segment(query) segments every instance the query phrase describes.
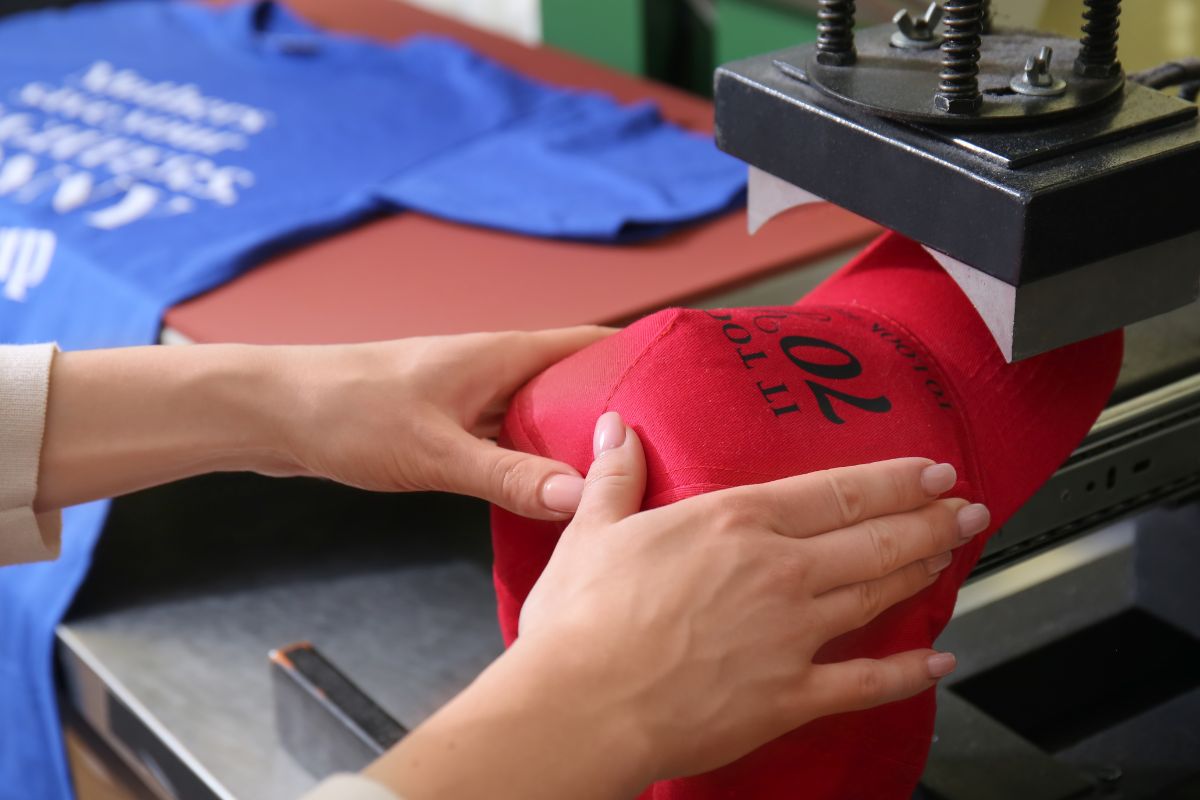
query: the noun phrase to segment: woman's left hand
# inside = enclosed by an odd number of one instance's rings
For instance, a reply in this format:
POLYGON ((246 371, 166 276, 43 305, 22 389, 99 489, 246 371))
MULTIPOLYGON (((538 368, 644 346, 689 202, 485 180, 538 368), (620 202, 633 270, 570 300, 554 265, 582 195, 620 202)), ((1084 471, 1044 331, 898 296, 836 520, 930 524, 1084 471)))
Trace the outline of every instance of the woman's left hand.
POLYGON ((372 344, 292 348, 280 364, 285 371, 283 385, 296 387, 295 404, 284 421, 285 451, 295 460, 280 471, 322 476, 367 489, 384 491, 439 490, 480 497, 524 516, 552 520, 569 518, 579 502, 584 482, 577 471, 564 463, 501 448, 490 439, 498 434, 512 394, 546 367, 613 332, 607 328, 585 326, 536 332, 487 333, 417 338, 372 344))
POLYGON ((249 470, 271 475, 311 475, 377 491, 439 490, 477 496, 529 517, 555 520, 570 517, 579 502, 584 480, 567 464, 499 448, 494 442, 513 392, 545 368, 613 331, 606 328, 588 326, 536 332, 483 333, 350 345, 300 346, 199 345, 183 347, 139 347, 62 353, 54 357, 35 508, 40 512, 121 494, 206 472, 249 470))

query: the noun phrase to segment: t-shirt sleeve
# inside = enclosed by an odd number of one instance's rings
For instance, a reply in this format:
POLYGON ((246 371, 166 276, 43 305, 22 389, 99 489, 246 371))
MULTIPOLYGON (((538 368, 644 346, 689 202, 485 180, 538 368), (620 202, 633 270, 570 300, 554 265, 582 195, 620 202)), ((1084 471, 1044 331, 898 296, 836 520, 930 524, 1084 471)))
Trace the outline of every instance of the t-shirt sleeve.
POLYGON ((743 201, 746 176, 746 165, 718 150, 709 136, 686 131, 664 120, 650 102, 623 107, 605 95, 560 91, 528 114, 469 143, 405 171, 380 187, 380 196, 398 206, 455 221, 539 236, 612 241, 636 239, 726 210, 743 201))
POLYGON ((300 800, 403 800, 377 782, 358 775, 346 774, 338 774, 327 779, 310 792, 304 795, 300 800))
POLYGON ((58 557, 61 540, 61 520, 58 512, 38 514, 33 510, 47 406, 50 368, 56 348, 52 344, 23 346, 0 346, 0 565, 49 560, 58 557))

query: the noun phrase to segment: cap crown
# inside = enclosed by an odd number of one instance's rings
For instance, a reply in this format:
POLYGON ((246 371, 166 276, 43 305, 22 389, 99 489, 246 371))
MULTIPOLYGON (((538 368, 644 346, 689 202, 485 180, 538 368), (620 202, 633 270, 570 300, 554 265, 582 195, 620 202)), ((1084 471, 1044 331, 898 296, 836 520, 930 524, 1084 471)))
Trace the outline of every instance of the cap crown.
MULTIPOLYGON (((592 459, 592 426, 602 412, 615 409, 640 434, 646 452, 648 476, 644 505, 652 508, 700 493, 824 469, 909 455, 954 464, 960 479, 951 494, 989 505, 995 530, 1048 478, 1086 434, 1111 392, 1121 360, 1121 334, 1110 334, 1015 364, 1007 364, 966 296, 919 245, 890 233, 794 306, 706 311, 672 309, 652 315, 547 370, 517 394, 506 421, 505 444, 565 461, 585 473, 592 459)), ((802 789, 805 797, 843 797, 849 785, 871 798, 909 797, 920 773, 932 734, 933 697, 929 694, 901 704, 815 722, 712 774, 655 785, 653 797, 785 797, 802 789)), ((891 609, 868 626, 831 642, 819 656, 825 659, 881 655, 930 645, 949 619, 959 587, 979 557, 986 535, 957 550, 953 563, 930 589, 891 609)), ((523 520, 496 509, 492 519, 501 625, 508 642, 515 637, 520 604, 544 567, 564 526, 523 520)))

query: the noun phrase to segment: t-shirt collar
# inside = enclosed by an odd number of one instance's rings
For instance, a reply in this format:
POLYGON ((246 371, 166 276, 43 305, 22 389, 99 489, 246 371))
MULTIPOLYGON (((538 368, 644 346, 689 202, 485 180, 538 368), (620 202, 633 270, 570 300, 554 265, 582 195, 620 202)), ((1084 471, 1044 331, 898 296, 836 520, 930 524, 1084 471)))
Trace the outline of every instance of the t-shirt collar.
POLYGON ((323 43, 322 32, 292 12, 282 4, 271 0, 257 0, 237 6, 231 13, 253 46, 289 55, 315 55, 321 50, 323 43))

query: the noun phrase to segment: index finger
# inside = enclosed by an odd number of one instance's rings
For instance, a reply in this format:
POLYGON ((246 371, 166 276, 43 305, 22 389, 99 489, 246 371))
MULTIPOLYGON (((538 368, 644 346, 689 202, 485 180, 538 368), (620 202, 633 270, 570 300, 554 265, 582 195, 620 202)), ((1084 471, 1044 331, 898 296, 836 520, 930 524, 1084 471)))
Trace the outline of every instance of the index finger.
POLYGON ((594 325, 578 326, 512 334, 520 340, 505 353, 504 378, 508 388, 515 389, 552 365, 581 349, 615 333, 619 329, 594 325))
POLYGON ((958 479, 954 467, 922 458, 902 458, 862 465, 831 469, 738 489, 747 494, 746 501, 759 507, 766 516, 765 522, 781 535, 803 538, 839 529, 879 516, 914 510, 927 504, 952 487, 958 479))

